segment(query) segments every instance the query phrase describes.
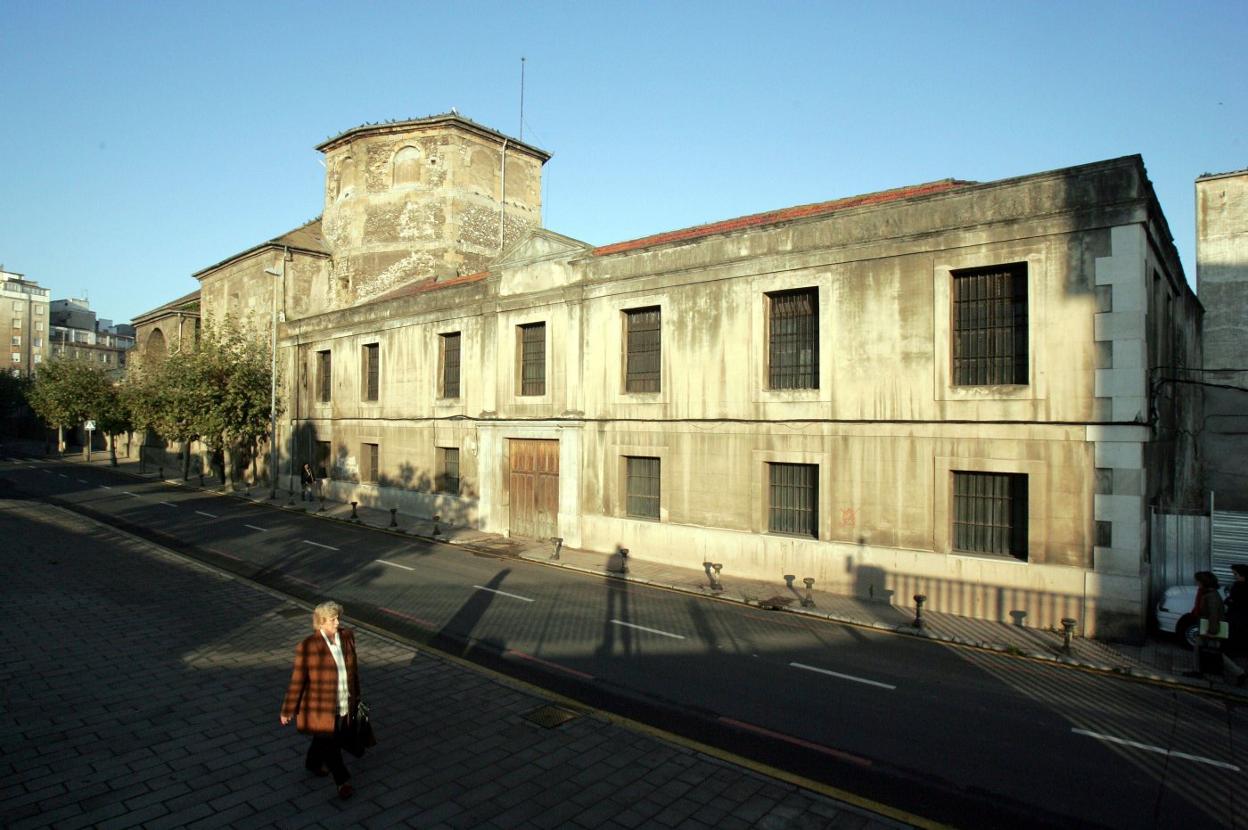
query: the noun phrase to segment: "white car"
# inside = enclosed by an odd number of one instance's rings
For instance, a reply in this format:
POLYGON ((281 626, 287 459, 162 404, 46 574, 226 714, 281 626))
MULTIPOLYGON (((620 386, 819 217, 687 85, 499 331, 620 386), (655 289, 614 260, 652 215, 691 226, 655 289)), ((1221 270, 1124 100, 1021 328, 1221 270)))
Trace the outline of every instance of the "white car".
MULTIPOLYGON (((1196 598, 1197 588, 1194 584, 1167 588, 1156 606, 1156 617, 1158 628, 1161 632, 1178 635, 1190 648, 1195 648, 1199 626, 1199 618, 1192 613, 1196 598)), ((1221 592, 1224 599, 1228 590, 1222 587, 1221 592)))

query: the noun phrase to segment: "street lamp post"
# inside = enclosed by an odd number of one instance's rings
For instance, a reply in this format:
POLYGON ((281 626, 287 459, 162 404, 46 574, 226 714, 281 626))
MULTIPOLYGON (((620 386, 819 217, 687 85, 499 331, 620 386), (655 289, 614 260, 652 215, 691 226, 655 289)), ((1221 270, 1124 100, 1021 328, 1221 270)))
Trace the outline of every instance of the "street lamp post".
POLYGON ((283 250, 280 270, 266 267, 263 272, 274 277, 271 329, 271 391, 270 414, 270 500, 277 499, 277 464, 276 405, 276 359, 278 308, 277 288, 279 279, 284 283, 286 264, 286 254, 283 250))

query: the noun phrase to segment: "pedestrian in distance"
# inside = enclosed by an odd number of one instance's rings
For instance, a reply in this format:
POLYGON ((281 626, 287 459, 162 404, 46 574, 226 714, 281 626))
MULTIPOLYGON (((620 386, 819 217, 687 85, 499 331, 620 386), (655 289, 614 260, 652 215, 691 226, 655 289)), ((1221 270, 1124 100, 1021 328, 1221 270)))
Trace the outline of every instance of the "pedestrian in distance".
POLYGON ((355 711, 360 699, 357 656, 353 630, 340 627, 343 606, 331 601, 322 603, 314 609, 312 620, 314 632, 297 646, 291 678, 281 709, 280 722, 284 726, 294 719, 299 732, 311 735, 312 739, 305 758, 306 769, 319 776, 332 774, 339 798, 346 800, 354 792, 341 750, 344 732, 348 726, 348 714, 355 711))
POLYGON ((1221 669, 1224 675, 1231 674, 1238 676, 1240 670, 1232 663, 1229 673, 1221 643, 1226 639, 1220 635, 1225 615, 1224 605, 1216 575, 1208 571, 1200 571, 1193 575, 1198 589, 1192 614, 1199 619, 1200 633, 1197 638, 1195 653, 1195 664, 1194 669, 1183 674, 1187 677, 1198 678, 1221 669))
POLYGON ((305 463, 302 468, 301 475, 302 488, 301 489, 301 501, 314 501, 314 487, 316 478, 309 463, 305 463))
POLYGON ((1248 678, 1248 673, 1244 668, 1244 658, 1248 657, 1248 565, 1236 563, 1230 567, 1235 579, 1230 588, 1226 603, 1226 619, 1229 625, 1229 638, 1223 645, 1224 671, 1230 669, 1230 673, 1235 675, 1234 683, 1243 688, 1248 678))

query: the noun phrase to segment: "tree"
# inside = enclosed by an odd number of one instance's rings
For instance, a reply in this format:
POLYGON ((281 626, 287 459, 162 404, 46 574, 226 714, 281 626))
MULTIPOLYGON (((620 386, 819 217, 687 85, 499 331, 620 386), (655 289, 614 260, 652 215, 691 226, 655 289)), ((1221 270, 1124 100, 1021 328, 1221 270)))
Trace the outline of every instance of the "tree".
POLYGON ((7 372, 0 372, 0 423, 4 423, 20 411, 27 401, 30 383, 28 378, 15 376, 7 372))
POLYGON ((255 451, 263 439, 270 438, 270 407, 271 357, 270 344, 251 330, 242 328, 228 318, 221 323, 205 327, 199 339, 195 374, 200 394, 200 404, 196 420, 197 432, 209 448, 222 453, 223 478, 228 488, 233 488, 243 449, 255 451))
POLYGON ((215 453, 220 452, 223 458, 221 476, 227 487, 233 488, 241 449, 253 448, 269 434, 270 368, 271 354, 268 341, 228 320, 204 327, 194 347, 174 351, 158 364, 146 365, 135 362, 126 378, 134 427, 150 428, 166 439, 184 443, 184 479, 189 475, 189 443, 197 438, 215 453))
POLYGON ((30 389, 29 403, 36 414, 58 432, 58 451, 64 451, 64 428, 74 426, 89 418, 94 418, 103 406, 111 384, 103 369, 90 364, 64 360, 55 360, 43 365, 30 389))

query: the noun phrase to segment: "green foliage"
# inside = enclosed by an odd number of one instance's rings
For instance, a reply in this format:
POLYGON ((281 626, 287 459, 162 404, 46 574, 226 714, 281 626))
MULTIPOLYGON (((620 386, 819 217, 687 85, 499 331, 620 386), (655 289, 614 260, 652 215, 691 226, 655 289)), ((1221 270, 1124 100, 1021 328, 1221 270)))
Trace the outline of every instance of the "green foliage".
POLYGON ((174 350, 161 361, 146 365, 135 360, 128 371, 123 395, 135 428, 150 428, 165 439, 187 442, 197 437, 212 450, 231 450, 251 445, 269 435, 271 345, 267 340, 227 319, 223 323, 204 327, 194 348, 174 350))
POLYGON ((22 377, 16 377, 7 372, 0 372, 0 421, 17 413, 27 400, 29 392, 30 382, 28 378, 22 377))
POLYGON ((112 384, 103 368, 89 364, 65 360, 55 360, 43 365, 29 391, 28 402, 37 415, 50 426, 56 428, 72 427, 89 418, 98 418, 108 409, 112 384))

